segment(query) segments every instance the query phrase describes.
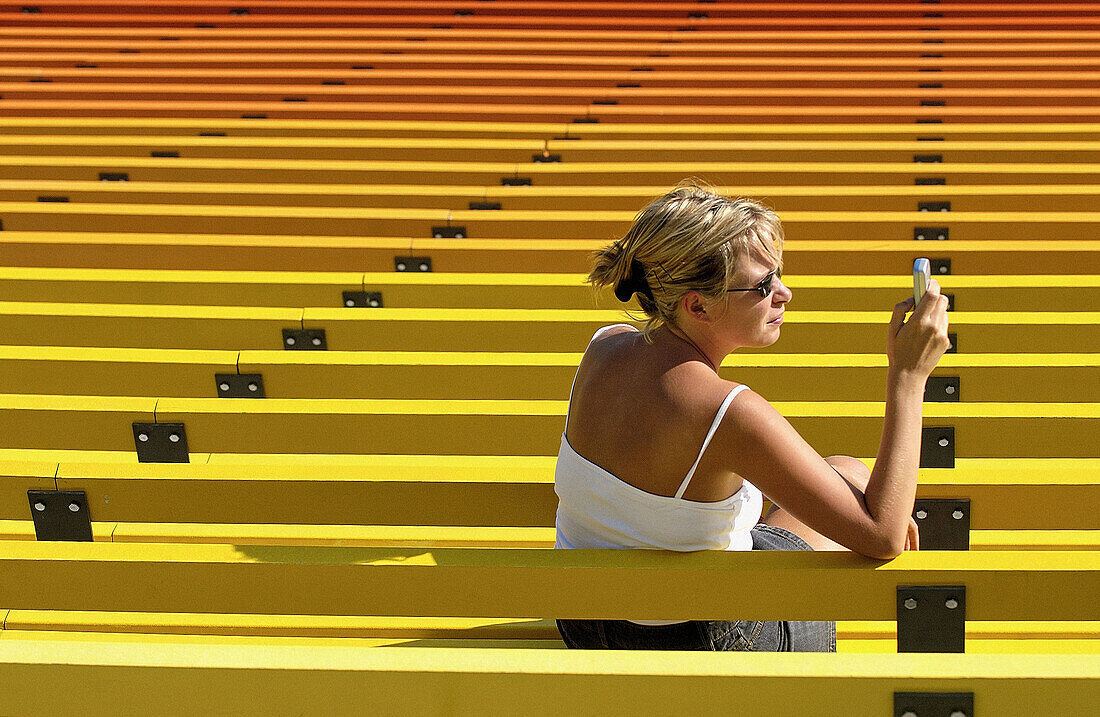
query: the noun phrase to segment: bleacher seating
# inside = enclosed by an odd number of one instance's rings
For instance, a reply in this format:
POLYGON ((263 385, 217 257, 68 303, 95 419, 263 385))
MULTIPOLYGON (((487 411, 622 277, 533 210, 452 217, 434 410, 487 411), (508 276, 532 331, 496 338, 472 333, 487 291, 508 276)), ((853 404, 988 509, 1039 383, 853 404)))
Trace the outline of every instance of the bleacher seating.
POLYGON ((1100 708, 1100 240, 1100 104, 1096 103, 1100 18, 1093 3, 1005 4, 982 0, 842 3, 399 0, 142 0, 30 0, 0 8, 0 578, 0 714, 120 713, 625 714, 730 710, 759 715, 1082 715, 1100 708), (784 280, 795 293, 781 339, 769 349, 737 351, 720 371, 764 395, 822 455, 850 454, 872 465, 880 437, 889 309, 911 291, 911 260, 926 255, 951 302, 952 348, 929 379, 917 509, 923 548, 884 562, 849 553, 554 551, 554 459, 579 354, 596 327, 628 319, 612 295, 583 285, 590 253, 620 235, 646 202, 689 176, 775 207, 786 229, 784 280), (553 618, 656 619, 837 619, 838 655, 565 650, 553 618))

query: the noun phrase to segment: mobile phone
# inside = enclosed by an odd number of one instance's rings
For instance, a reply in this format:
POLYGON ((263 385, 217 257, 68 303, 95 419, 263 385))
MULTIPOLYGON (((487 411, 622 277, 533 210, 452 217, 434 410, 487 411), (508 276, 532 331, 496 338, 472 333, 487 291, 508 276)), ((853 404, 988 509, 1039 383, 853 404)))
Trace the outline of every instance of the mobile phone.
POLYGON ((914 261, 913 268, 914 296, 915 306, 919 304, 923 296, 927 289, 931 276, 929 259, 925 258, 919 258, 914 261))

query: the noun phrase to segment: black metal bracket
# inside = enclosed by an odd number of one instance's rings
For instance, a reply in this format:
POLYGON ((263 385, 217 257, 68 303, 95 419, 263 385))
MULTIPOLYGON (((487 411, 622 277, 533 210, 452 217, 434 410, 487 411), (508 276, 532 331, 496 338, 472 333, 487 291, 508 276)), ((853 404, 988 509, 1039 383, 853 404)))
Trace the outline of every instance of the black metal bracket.
POLYGON ((67 203, 71 200, 66 196, 38 196, 37 199, 38 202, 49 203, 67 203))
POLYGON ((933 202, 918 202, 918 211, 923 212, 951 212, 951 203, 948 201, 935 201, 933 202))
POLYGON ((133 424, 134 439, 139 462, 190 463, 184 423, 138 423, 133 424))
POLYGON ((921 446, 919 466, 923 468, 955 468, 955 428, 951 426, 943 426, 941 427, 928 427, 922 428, 921 446))
POLYGON ((960 402, 960 377, 954 376, 930 376, 926 382, 924 396, 924 401, 929 402, 960 402))
POLYGON ((932 258, 930 261, 930 270, 933 275, 951 275, 951 258, 932 258))
POLYGON ((100 181, 129 181, 129 177, 128 173, 114 172, 100 172, 98 175, 100 181))
POLYGON ((944 241, 949 239, 949 227, 915 227, 913 231, 913 239, 920 241, 929 240, 944 241))
POLYGON ((37 541, 93 541, 91 522, 86 496, 83 491, 56 491, 28 490, 28 498, 37 541))
POLYGON ((503 177, 501 181, 502 186, 532 186, 532 179, 527 177, 503 177))
POLYGON ((917 523, 919 531, 919 550, 969 550, 970 512, 970 499, 917 499, 914 503, 913 516, 917 523))
POLYGON ((261 374, 215 374, 218 397, 233 398, 265 398, 265 391, 261 374))
POLYGON ((945 353, 958 353, 958 344, 957 333, 950 333, 949 331, 948 336, 949 342, 949 346, 945 353))
POLYGON ((974 693, 894 693, 894 717, 974 717, 974 693))
POLYGON ((467 236, 466 226, 432 226, 431 231, 433 238, 454 238, 461 239, 467 236))
POLYGON ((180 156, 178 151, 151 151, 150 156, 153 158, 179 158, 180 156))
MULTIPOLYGON (((499 202, 469 202, 469 210, 480 211, 486 211, 501 210, 503 205, 499 202)), ((568 138, 571 139, 580 139, 578 138, 568 138)))
POLYGON ((395 271, 400 272, 432 272, 432 263, 430 257, 401 256, 395 256, 394 261, 395 271))
POLYGON ((930 177, 917 177, 915 180, 915 186, 933 186, 946 185, 946 178, 930 177))
POLYGON ((327 350, 327 344, 324 329, 282 329, 284 348, 288 350, 327 350))
POLYGON ((941 107, 946 106, 946 101, 942 100, 920 100, 920 106, 925 107, 941 107))
POLYGON ((929 653, 965 653, 965 626, 966 586, 897 586, 897 652, 902 653, 924 652, 929 653))
POLYGON ((532 154, 532 162, 537 163, 562 163, 562 158, 560 154, 540 154, 532 154))
POLYGON ((940 294, 948 299, 948 311, 954 311, 955 307, 955 295, 950 293, 942 293, 940 294))
POLYGON ((577 124, 594 124, 599 123, 599 118, 593 117, 584 117, 582 118, 576 118, 572 120, 572 123, 577 124))
POLYGON ((350 308, 354 307, 383 308, 383 298, 381 292, 351 291, 345 291, 343 294, 343 305, 350 308))
POLYGON ((942 155, 916 155, 912 158, 914 163, 942 163, 943 159, 942 155))

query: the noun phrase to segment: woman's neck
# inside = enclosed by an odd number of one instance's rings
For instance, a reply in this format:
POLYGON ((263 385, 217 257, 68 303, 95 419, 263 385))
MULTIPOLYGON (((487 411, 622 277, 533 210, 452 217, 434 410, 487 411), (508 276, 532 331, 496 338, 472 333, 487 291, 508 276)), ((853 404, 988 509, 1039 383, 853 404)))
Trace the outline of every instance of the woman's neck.
POLYGON ((681 328, 671 323, 666 323, 665 327, 670 335, 680 342, 687 345, 691 349, 717 374, 718 372, 717 366, 721 363, 721 356, 716 360, 711 358, 705 349, 707 342, 698 337, 693 339, 688 333, 681 328))

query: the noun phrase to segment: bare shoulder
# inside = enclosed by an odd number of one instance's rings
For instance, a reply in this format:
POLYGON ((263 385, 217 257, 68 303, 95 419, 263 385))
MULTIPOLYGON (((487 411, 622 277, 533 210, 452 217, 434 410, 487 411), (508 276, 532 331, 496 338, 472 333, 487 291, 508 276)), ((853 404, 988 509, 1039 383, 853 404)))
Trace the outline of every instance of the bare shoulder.
POLYGON ((603 327, 596 332, 593 337, 592 342, 595 343, 608 338, 628 333, 633 334, 641 334, 634 326, 627 324, 615 324, 603 327))

